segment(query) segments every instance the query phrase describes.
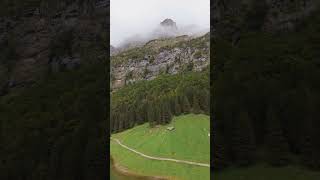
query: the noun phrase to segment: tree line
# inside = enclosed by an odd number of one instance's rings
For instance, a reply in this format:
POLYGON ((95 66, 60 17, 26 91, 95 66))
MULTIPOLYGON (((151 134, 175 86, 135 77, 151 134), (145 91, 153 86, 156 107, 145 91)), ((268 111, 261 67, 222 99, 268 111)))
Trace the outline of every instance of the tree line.
POLYGON ((107 177, 107 168, 106 155, 107 148, 106 140, 107 136, 106 129, 108 120, 106 109, 107 103, 105 81, 105 62, 101 62, 72 71, 50 75, 47 80, 31 87, 1 97, 0 102, 0 179, 48 179, 102 179, 107 177))
POLYGON ((119 132, 131 128, 136 125, 148 122, 151 127, 157 125, 170 123, 173 116, 177 116, 186 113, 202 113, 209 114, 210 108, 209 97, 210 99, 209 86, 209 71, 207 70, 204 72, 194 72, 176 75, 162 75, 151 81, 142 81, 125 87, 115 92, 111 96, 110 134, 111 133, 119 132))

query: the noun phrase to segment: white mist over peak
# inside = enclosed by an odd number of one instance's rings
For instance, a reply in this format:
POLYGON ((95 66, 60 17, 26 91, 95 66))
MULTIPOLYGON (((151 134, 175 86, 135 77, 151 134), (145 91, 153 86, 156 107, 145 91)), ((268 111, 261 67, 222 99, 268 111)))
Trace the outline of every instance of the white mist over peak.
POLYGON ((149 32, 147 32, 143 34, 135 34, 129 37, 124 39, 117 47, 119 51, 134 47, 142 46, 143 45, 147 42, 154 39, 165 38, 175 37, 185 35, 196 37, 203 35, 211 30, 209 29, 211 28, 206 28, 204 29, 194 24, 192 25, 187 25, 180 27, 173 20, 169 19, 170 21, 167 21, 168 19, 166 19, 160 23, 155 29, 149 32))
POLYGON ((158 37, 167 36, 190 35, 199 34, 199 32, 209 32, 210 26, 210 0, 134 0, 136 1, 128 0, 111 0, 110 5, 111 45, 118 47, 129 42, 144 42, 158 37), (171 20, 176 24, 177 30, 169 25, 169 28, 159 24, 167 20, 164 24, 168 24, 172 23, 171 20))

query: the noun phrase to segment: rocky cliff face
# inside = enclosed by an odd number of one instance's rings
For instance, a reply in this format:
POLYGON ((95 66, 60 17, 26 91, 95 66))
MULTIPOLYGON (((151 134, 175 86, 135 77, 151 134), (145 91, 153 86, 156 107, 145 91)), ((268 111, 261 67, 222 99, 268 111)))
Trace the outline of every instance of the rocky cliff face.
POLYGON ((155 34, 152 36, 160 38, 161 37, 171 37, 178 36, 179 32, 178 26, 176 24, 172 19, 166 19, 161 22, 159 27, 153 32, 155 34))
POLYGON ((210 50, 209 32, 205 35, 200 37, 194 38, 187 36, 182 36, 173 38, 159 39, 153 40, 145 44, 143 47, 135 48, 120 53, 111 57, 111 86, 113 90, 134 82, 142 80, 151 80, 163 73, 170 74, 175 74, 187 71, 201 71, 209 65, 210 61, 210 55, 209 48, 210 50))
POLYGON ((231 38, 237 38, 237 34, 242 31, 257 31, 280 32, 290 31, 300 27, 301 21, 319 7, 319 1, 315 0, 217 0, 213 2, 212 10, 213 16, 213 24, 216 34, 231 38))
MULTIPOLYGON (((82 49, 87 49, 94 43, 103 41, 106 37, 107 12, 108 2, 99 0, 101 1, 42 1, 31 6, 23 7, 24 11, 14 15, 5 15, 0 18, 0 53, 2 57, 0 59, 0 91, 2 95, 17 87, 27 86, 33 84, 42 79, 49 73, 71 69, 73 69, 82 64, 86 58, 86 52, 82 49)), ((96 55, 100 56, 108 53, 101 48, 89 48, 96 51, 96 55)))

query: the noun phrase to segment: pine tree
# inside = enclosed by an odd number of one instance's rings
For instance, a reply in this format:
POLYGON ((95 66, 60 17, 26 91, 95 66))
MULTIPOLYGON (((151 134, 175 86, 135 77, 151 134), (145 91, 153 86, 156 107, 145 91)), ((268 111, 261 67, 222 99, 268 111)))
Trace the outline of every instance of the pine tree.
POLYGON ((198 97, 195 95, 193 95, 193 106, 192 107, 193 113, 198 114, 201 112, 200 108, 199 101, 198 97))
POLYGON ((131 108, 128 112, 129 127, 132 128, 135 124, 135 114, 133 110, 131 108))
POLYGON ((119 131, 123 131, 125 129, 124 126, 123 114, 120 114, 119 117, 119 131))
POLYGON ((148 104, 149 104, 148 108, 148 112, 147 113, 149 125, 150 127, 154 127, 155 123, 155 112, 153 103, 149 102, 148 104))
POLYGON ((168 99, 169 103, 170 101, 170 106, 169 107, 172 114, 173 115, 175 115, 176 114, 175 109, 176 111, 175 106, 175 97, 174 96, 170 96, 168 99))
POLYGON ((191 108, 190 105, 188 98, 186 96, 182 96, 181 98, 181 102, 182 112, 185 113, 189 113, 191 108))
POLYGON ((170 122, 172 117, 169 107, 168 103, 164 102, 162 106, 162 117, 163 115, 162 123, 165 124, 169 123, 170 122))
POLYGON ((175 102, 174 100, 175 104, 174 102, 175 108, 174 107, 175 110, 175 115, 180 115, 181 113, 181 108, 178 97, 175 97, 175 102))
POLYGON ((320 135, 319 130, 320 126, 317 116, 318 118, 317 112, 318 114, 317 102, 319 102, 317 98, 313 92, 312 94, 310 90, 306 90, 307 98, 307 107, 306 116, 304 122, 302 126, 303 135, 301 144, 303 165, 304 164, 312 168, 316 168, 319 169, 320 165, 320 152, 319 154, 320 148, 319 137, 320 135))
POLYGON ((238 117, 233 123, 232 136, 232 150, 236 160, 240 165, 249 165, 254 160, 254 156, 253 156, 255 148, 255 144, 253 128, 251 123, 252 123, 246 110, 241 110, 238 117))
POLYGON ((225 145, 226 144, 223 138, 222 133, 214 129, 212 135, 211 135, 213 139, 213 155, 214 153, 212 160, 213 158, 213 164, 214 168, 218 170, 224 168, 226 165, 227 167, 227 157, 225 145))
POLYGON ((156 104, 156 106, 154 106, 154 120, 156 123, 157 124, 161 124, 161 112, 159 107, 160 107, 159 101, 157 101, 153 104, 156 104))
POLYGON ((275 111, 274 111, 272 106, 270 106, 269 109, 267 116, 267 127, 266 136, 265 138, 268 149, 268 155, 269 153, 268 160, 271 165, 279 166, 284 165, 288 164, 288 157, 287 155, 289 151, 289 146, 287 141, 283 134, 283 129, 282 131, 281 123, 275 111))
POLYGON ((199 94, 200 98, 199 97, 200 101, 200 109, 202 109, 203 110, 205 114, 209 115, 210 113, 210 94, 208 90, 204 90, 199 94))

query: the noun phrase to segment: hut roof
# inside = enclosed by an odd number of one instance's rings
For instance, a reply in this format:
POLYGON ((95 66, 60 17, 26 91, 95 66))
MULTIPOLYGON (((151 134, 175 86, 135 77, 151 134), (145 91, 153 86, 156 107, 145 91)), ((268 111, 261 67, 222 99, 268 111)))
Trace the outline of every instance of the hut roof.
POLYGON ((171 130, 170 131, 175 129, 173 128, 175 127, 170 126, 172 127, 167 127, 167 130, 171 130))

